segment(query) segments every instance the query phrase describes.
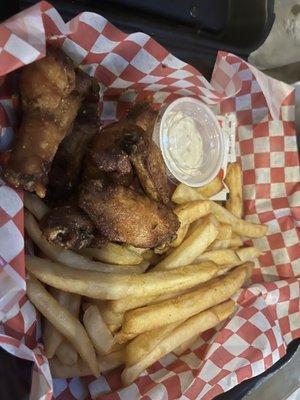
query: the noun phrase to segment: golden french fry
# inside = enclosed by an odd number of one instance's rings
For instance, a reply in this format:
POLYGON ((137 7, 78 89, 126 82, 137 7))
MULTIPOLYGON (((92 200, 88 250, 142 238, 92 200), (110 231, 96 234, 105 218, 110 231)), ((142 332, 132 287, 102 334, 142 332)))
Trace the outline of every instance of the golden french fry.
POLYGON ((235 250, 235 252, 239 258, 241 262, 245 262, 258 257, 262 255, 264 253, 258 249, 254 247, 242 247, 244 248, 239 248, 235 250))
POLYGON ((127 367, 133 365, 137 363, 145 356, 150 352, 168 335, 173 331, 176 326, 177 326, 184 321, 179 321, 181 322, 171 324, 161 328, 162 329, 157 329, 146 332, 145 333, 134 338, 131 342, 127 344, 125 352, 125 363, 127 367))
POLYGON ((243 242, 241 238, 239 236, 235 236, 229 239, 219 240, 218 239, 213 242, 209 247, 208 250, 214 250, 230 248, 237 248, 243 246, 243 242))
POLYGON ((226 177, 224 181, 227 186, 229 190, 229 198, 226 204, 226 209, 238 218, 241 218, 243 214, 242 186, 242 171, 240 165, 237 163, 233 163, 228 166, 226 177))
POLYGON ((25 228, 29 236, 44 254, 52 260, 68 266, 75 269, 98 271, 109 273, 117 273, 121 274, 130 273, 143 273, 150 263, 144 262, 138 265, 130 266, 120 266, 96 262, 89 259, 70 250, 66 250, 59 246, 55 246, 51 244, 44 238, 34 217, 29 213, 25 211, 24 216, 24 222, 25 228))
POLYGON ((152 269, 154 270, 167 270, 174 269, 178 267, 190 264, 201 254, 205 251, 210 244, 216 239, 218 232, 218 226, 216 222, 212 216, 208 216, 204 218, 203 223, 189 236, 188 236, 180 246, 176 248, 152 269))
POLYGON ((222 321, 229 317, 234 311, 235 306, 233 301, 230 300, 225 303, 217 305, 190 318, 178 326, 168 335, 151 351, 136 364, 125 368, 121 376, 122 377, 122 381, 125 386, 131 384, 144 370, 162 357, 176 348, 184 342, 198 334, 218 325, 222 321))
POLYGON ((187 340, 180 345, 176 348, 173 351, 174 354, 178 356, 182 355, 186 350, 187 350, 195 343, 199 336, 199 334, 197 334, 197 335, 187 340))
POLYGON ((223 188, 223 186, 222 179, 219 177, 215 177, 214 179, 207 184, 201 187, 197 188, 196 189, 197 193, 198 193, 205 197, 205 198, 209 198, 220 192, 223 188))
MULTIPOLYGON (((185 224, 187 225, 180 225, 180 226, 176 234, 177 234, 177 236, 175 240, 174 240, 170 243, 170 247, 178 247, 183 241, 186 236, 187 233, 189 228, 189 224, 185 224)), ((166 252, 168 249, 168 247, 166 247, 166 252)))
POLYGON ((111 310, 111 308, 106 304, 102 305, 98 305, 101 315, 106 324, 113 325, 119 328, 121 327, 124 315, 124 313, 117 313, 111 310))
POLYGON ((208 251, 197 257, 196 262, 206 261, 209 260, 219 265, 228 265, 237 266, 243 263, 259 256, 263 254, 262 252, 254 247, 248 247, 244 248, 240 248, 236 250, 230 249, 220 249, 208 251))
POLYGON ((137 336, 137 334, 133 333, 134 334, 128 333, 130 334, 126 333, 120 331, 116 333, 114 337, 117 343, 119 344, 123 344, 128 342, 137 336))
POLYGON ((83 323, 90 338, 98 354, 101 355, 109 353, 114 343, 114 339, 110 331, 103 320, 103 319, 97 306, 95 305, 90 305, 88 309, 84 312, 83 319, 83 323))
MULTIPOLYGON (((88 365, 81 359, 78 359, 77 363, 71 366, 63 365, 55 356, 53 359, 49 360, 50 368, 52 376, 58 378, 66 379, 74 377, 78 377, 92 375, 92 372, 88 365)), ((114 369, 123 364, 125 360, 125 354, 124 350, 119 350, 106 355, 97 357, 97 365, 101 373, 109 371, 114 369)))
POLYGON ((27 295, 30 300, 36 307, 55 327, 74 347, 78 352, 82 358, 89 366, 92 372, 97 377, 99 373, 99 368, 97 363, 96 356, 93 346, 84 328, 77 318, 74 317, 68 310, 61 306, 57 300, 52 296, 47 291, 37 279, 30 275, 26 282, 27 284, 27 295))
POLYGON ((209 282, 198 289, 182 295, 174 299, 162 301, 163 302, 125 312, 121 333, 128 334, 137 334, 164 326, 190 317, 202 311, 220 303, 231 297, 243 284, 248 277, 249 273, 248 269, 252 269, 252 265, 247 264, 237 268, 221 278, 216 278, 213 282, 209 282))
POLYGON ((122 245, 114 243, 106 243, 103 247, 99 248, 86 248, 81 250, 81 254, 85 255, 89 257, 94 258, 105 263, 121 265, 137 265, 143 262, 143 257, 131 251, 126 247, 122 245))
POLYGON ((76 350, 74 348, 68 341, 64 340, 61 343, 55 353, 56 356, 61 363, 65 365, 72 365, 76 363, 78 359, 78 354, 76 350))
POLYGON ((232 234, 232 237, 230 241, 230 246, 228 247, 232 248, 236 248, 244 246, 243 245, 243 241, 241 237, 235 234, 232 234))
POLYGON ((231 225, 225 224, 220 224, 219 229, 218 235, 216 239, 218 240, 222 240, 231 239, 232 235, 232 229, 231 225))
POLYGON ((177 291, 163 294, 159 295, 147 296, 133 297, 129 297, 117 300, 112 300, 108 301, 107 307, 113 312, 122 314, 122 319, 124 316, 124 312, 128 310, 134 309, 145 305, 154 304, 161 301, 172 298, 184 293, 186 291, 182 290, 181 291, 177 291))
POLYGON ((195 221, 209 214, 211 210, 211 205, 210 201, 206 200, 202 201, 193 201, 180 206, 176 207, 174 211, 182 225, 190 224, 195 221))
POLYGON ((230 224, 232 227, 232 231, 239 235, 253 238, 257 238, 266 235, 268 229, 266 225, 261 225, 248 222, 238 218, 229 212, 229 211, 212 201, 211 206, 212 212, 218 220, 220 222, 224 224, 230 224))
POLYGON ((172 201, 177 204, 182 204, 197 200, 203 200, 211 197, 216 194, 222 190, 223 186, 221 178, 217 177, 207 184, 199 188, 193 188, 188 186, 184 184, 179 184, 175 190, 172 197, 172 201))
POLYGON ((114 334, 119 330, 120 326, 118 323, 118 325, 114 324, 107 324, 107 326, 111 333, 114 334))
POLYGON ((89 297, 106 300, 110 300, 124 298, 128 296, 143 296, 161 294, 175 291, 180 289, 183 290, 196 286, 200 283, 205 282, 217 274, 218 269, 216 265, 210 262, 205 262, 200 265, 191 265, 168 271, 159 271, 149 272, 142 275, 134 275, 108 274, 100 272, 79 270, 58 264, 48 260, 33 256, 25 256, 26 269, 30 273, 44 283, 55 288, 89 297))
POLYGON ((32 193, 26 192, 25 191, 24 198, 24 204, 25 208, 31 212, 37 220, 38 220, 42 219, 44 215, 46 215, 49 211, 50 210, 48 206, 36 195, 32 193))

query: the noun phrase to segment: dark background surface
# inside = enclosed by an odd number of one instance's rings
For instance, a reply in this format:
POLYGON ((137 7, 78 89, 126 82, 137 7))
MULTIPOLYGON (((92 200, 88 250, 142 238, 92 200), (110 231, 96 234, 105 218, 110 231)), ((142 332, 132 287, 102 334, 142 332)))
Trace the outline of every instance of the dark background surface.
MULTIPOLYGON (((231 52, 247 60, 249 54, 263 43, 271 28, 274 20, 274 0, 153 0, 149 1, 141 0, 112 0, 108 1, 86 0, 66 1, 52 0, 51 2, 59 11, 63 17, 67 21, 82 11, 94 11, 104 16, 123 31, 128 32, 142 31, 152 36, 176 56, 196 67, 209 79, 213 70, 216 54, 219 49, 231 52)), ((30 389, 31 369, 31 363, 11 356, 4 351, 0 349, 0 400, 22 400, 26 398, 30 389)), ((239 400, 260 381, 287 362, 295 352, 300 341, 298 340, 290 344, 286 355, 271 368, 260 376, 248 380, 216 398, 220 400, 239 400)), ((1 0, 0 5, 0 20, 4 20, 19 11, 37 2, 33 0, 1 0)))

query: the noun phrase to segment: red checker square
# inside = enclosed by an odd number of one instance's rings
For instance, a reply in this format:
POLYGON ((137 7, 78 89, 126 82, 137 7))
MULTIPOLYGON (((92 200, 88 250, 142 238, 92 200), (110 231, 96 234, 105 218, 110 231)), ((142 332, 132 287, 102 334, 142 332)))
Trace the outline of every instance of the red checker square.
POLYGON ((159 64, 155 69, 151 71, 151 75, 162 77, 163 77, 170 75, 173 71, 174 73, 175 69, 168 67, 164 64, 159 64))
POLYGON ((249 345, 249 347, 239 355, 242 357, 252 362, 255 362, 261 360, 263 357, 262 351, 259 349, 252 347, 254 346, 249 345))
POLYGON ((285 152, 284 157, 285 155, 285 166, 290 166, 290 167, 294 166, 298 166, 299 164, 299 156, 298 152, 287 151, 289 152, 285 152))
POLYGON ((223 329, 222 329, 221 333, 217 336, 216 341, 218 343, 222 345, 224 343, 232 336, 232 331, 229 329, 225 328, 223 329))
POLYGON ((226 99, 221 102, 220 109, 222 114, 229 112, 231 112, 235 111, 235 98, 231 97, 231 98, 226 99))
POLYGON ((24 294, 24 296, 20 299, 18 303, 19 303, 19 307, 21 308, 28 300, 27 296, 24 294))
POLYGON ((269 355, 264 358, 264 361, 265 369, 267 369, 273 365, 273 359, 272 354, 269 355))
POLYGON ((240 147, 240 151, 241 155, 253 154, 254 152, 253 139, 248 139, 239 142, 240 147))
POLYGON ((256 187, 256 199, 268 199, 270 198, 270 194, 271 184, 267 184, 269 183, 265 184, 257 184, 256 187))
MULTIPOLYGON (((245 319, 246 320, 250 319, 253 315, 257 313, 257 309, 255 307, 251 306, 246 306, 249 302, 249 298, 247 299, 246 297, 246 304, 243 300, 242 305, 246 308, 244 308, 239 312, 239 316, 245 319)), ((256 300, 256 298, 252 296, 252 292, 251 294, 251 300, 250 298, 251 303, 256 300)))
POLYGON ((9 30, 4 26, 2 25, 0 28, 0 47, 4 47, 4 46, 7 42, 11 34, 10 30, 9 30))
POLYGON ((300 190, 298 189, 299 187, 299 183, 293 182, 286 182, 285 185, 286 188, 286 192, 288 196, 295 192, 296 190, 300 190))
POLYGON ((114 48, 114 52, 122 57, 129 62, 134 58, 141 48, 142 47, 138 44, 129 40, 127 40, 119 44, 114 48))
POLYGON ((130 63, 122 72, 120 76, 120 78, 125 80, 135 82, 145 77, 145 74, 138 70, 133 66, 130 63))
POLYGON ((284 137, 282 136, 276 136, 272 137, 272 135, 269 139, 270 145, 270 151, 283 151, 284 149, 284 137))
POLYGON ((276 218, 273 211, 269 211, 267 212, 263 212, 259 214, 259 218, 261 223, 266 223, 272 220, 275 220, 276 218))
POLYGON ((295 103, 295 91, 292 91, 283 101, 282 105, 294 105, 295 103))
POLYGON ((300 309, 299 298, 295 298, 295 299, 290 300, 289 304, 288 313, 291 314, 298 312, 299 312, 300 309))
POLYGON ((104 376, 106 379, 112 391, 117 390, 121 387, 122 387, 121 376, 122 369, 120 366, 119 368, 109 372, 105 373, 104 376))
MULTIPOLYGON (((175 361, 170 364, 167 368, 169 370, 171 370, 177 373, 178 374, 186 371, 190 369, 189 368, 187 364, 182 360, 179 358, 178 357, 175 361)), ((189 350, 188 351, 189 353, 189 350)))
POLYGON ((80 25, 80 29, 77 30, 73 33, 69 35, 69 38, 80 45, 83 48, 88 51, 92 48, 99 36, 99 32, 89 25, 84 23, 85 22, 81 22, 80 25), (84 30, 84 34, 82 33, 84 30))
POLYGON ((292 246, 287 247, 288 253, 291 261, 293 261, 299 259, 300 249, 300 243, 298 243, 292 246))
POLYGON ((194 76, 190 76, 183 78, 187 81, 191 83, 196 86, 199 86, 201 84, 197 76, 193 75, 194 76))
POLYGON ((240 368, 236 371, 237 378, 239 383, 243 381, 252 377, 252 369, 250 365, 247 365, 240 368))
POLYGON ((125 34, 113 25, 109 23, 107 23, 104 28, 102 32, 102 34, 112 41, 121 41, 123 40, 128 36, 125 34))
POLYGON ((289 316, 284 316, 286 317, 279 318, 278 322, 283 335, 284 335, 290 332, 291 328, 290 327, 289 316))
POLYGON ((227 351, 224 347, 220 347, 219 349, 212 354, 211 354, 209 358, 211 362, 212 362, 220 368, 222 368, 224 364, 225 364, 232 360, 233 356, 230 352, 227 351))
POLYGON ((24 65, 21 61, 3 49, 1 53, 0 54, 0 76, 6 74, 11 71, 16 69, 24 65))
POLYGON ((207 392, 203 398, 203 400, 212 399, 219 395, 220 393, 221 395, 224 391, 220 385, 218 384, 216 384, 207 392))
POLYGON ((7 222, 11 220, 11 217, 7 214, 6 213, 3 209, 0 209, 0 227, 1 227, 7 223, 7 222))
POLYGON ((220 88, 225 88, 229 82, 230 79, 228 75, 220 68, 219 67, 216 75, 214 75, 214 81, 220 85, 222 87, 220 88))
POLYGON ((283 125, 284 135, 287 136, 294 136, 295 134, 295 125, 294 121, 283 121, 283 125))
POLYGON ((287 264, 282 264, 276 265, 276 269, 278 274, 278 277, 281 279, 285 279, 293 277, 294 275, 293 269, 291 264, 289 263, 285 263, 287 264))
POLYGON ((255 338, 260 335, 261 331, 254 325, 251 322, 247 321, 237 330, 236 334, 240 336, 245 340, 249 342, 251 342, 253 338, 255 338))
POLYGON ((258 167, 262 168, 265 167, 270 167, 270 154, 268 153, 256 153, 255 155, 254 153, 254 158, 255 166, 258 167))
POLYGON ((238 92, 238 96, 245 95, 245 94, 249 94, 251 91, 251 80, 246 80, 248 81, 243 81, 242 83, 242 87, 240 91, 238 92))
POLYGON ((24 253, 22 250, 14 259, 9 262, 9 263, 14 269, 21 277, 25 278, 25 266, 24 257, 24 253))
MULTIPOLYGON (((292 217, 290 216, 288 216, 278 217, 277 221, 280 227, 280 230, 283 231, 283 232, 294 228, 294 221, 292 217)), ((299 238, 300 240, 300 236, 299 234, 299 238)))
POLYGON ((12 318, 5 322, 4 326, 5 332, 5 334, 14 338, 17 340, 21 340, 23 338, 24 334, 24 323, 23 318, 20 312, 16 315, 16 316, 12 318))
POLYGON ((279 198, 275 199, 271 199, 271 201, 273 209, 276 209, 289 208, 289 205, 288 198, 279 198))
MULTIPOLYGON (((157 385, 157 383, 153 381, 149 375, 144 375, 142 378, 137 380, 136 383, 136 384, 138 387, 140 394, 143 395, 149 391, 157 385)), ((118 395, 117 399, 120 400, 119 396, 118 395)), ((149 372, 149 367, 148 370, 149 372)), ((145 397, 146 398, 149 396, 145 397)), ((110 400, 110 397, 109 398, 110 400)), ((143 398, 144 400, 144 397, 143 398)))
POLYGON ((271 234, 267 236, 270 247, 272 250, 277 249, 283 248, 284 246, 284 241, 281 233, 274 233, 276 234, 271 234))
POLYGON ((28 330, 25 337, 25 342, 26 346, 32 349, 34 349, 35 348, 37 344, 36 335, 36 323, 34 323, 28 330))
POLYGON ((254 214, 256 213, 255 206, 255 200, 244 200, 244 208, 248 216, 249 215, 254 214))
POLYGON ((163 60, 168 56, 169 52, 163 47, 154 40, 151 38, 145 43, 146 44, 142 47, 146 50, 151 54, 153 54, 158 61, 162 61, 163 60))
POLYGON ((269 267, 274 265, 274 260, 271 252, 269 251, 259 257, 259 260, 262 266, 265 267, 269 267))
POLYGON ((200 359, 202 359, 204 356, 207 350, 208 346, 209 345, 205 344, 201 346, 194 350, 193 351, 196 356, 200 359))
POLYGON ((99 54, 97 54, 89 52, 87 56, 85 58, 82 63, 85 64, 100 64, 107 55, 107 53, 99 54))
POLYGON ((193 400, 198 398, 199 396, 199 392, 200 394, 206 384, 202 379, 200 379, 196 376, 194 381, 190 387, 186 390, 184 394, 189 400, 193 400))
POLYGON ((163 78, 156 82, 155 83, 166 85, 172 85, 172 84, 177 82, 178 80, 178 79, 167 77, 163 77, 163 78))
POLYGON ((255 138, 260 137, 265 137, 269 136, 269 129, 268 122, 261 122, 263 123, 256 124, 253 129, 253 135, 255 138))
POLYGON ((105 66, 99 65, 96 70, 95 73, 95 77, 105 85, 108 86, 113 82, 116 78, 115 74, 114 74, 104 67, 105 66))
POLYGON ((164 385, 167 391, 169 400, 170 399, 179 399, 181 395, 181 384, 178 375, 174 375, 164 380, 164 385))
POLYGON ((237 114, 237 119, 240 125, 248 125, 252 123, 252 110, 240 110, 242 111, 237 111, 236 116, 237 114))
POLYGON ((258 92, 256 93, 252 93, 251 95, 253 108, 257 108, 266 107, 267 105, 267 103, 264 96, 262 92, 258 92))
POLYGON ((224 369, 223 368, 220 372, 209 381, 210 385, 214 385, 213 386, 218 384, 218 382, 226 376, 228 375, 228 371, 224 369))
POLYGON ((275 168, 271 168, 271 182, 273 183, 277 183, 284 182, 285 179, 284 168, 280 167, 276 168, 275 166, 275 168))
POLYGON ((182 69, 186 71, 190 72, 195 75, 199 75, 198 76, 200 75, 198 70, 192 66, 188 64, 186 64, 182 69))
POLYGON ((272 352, 278 347, 277 341, 275 335, 273 331, 273 329, 269 329, 269 330, 265 332, 266 336, 268 337, 268 341, 269 341, 272 352))

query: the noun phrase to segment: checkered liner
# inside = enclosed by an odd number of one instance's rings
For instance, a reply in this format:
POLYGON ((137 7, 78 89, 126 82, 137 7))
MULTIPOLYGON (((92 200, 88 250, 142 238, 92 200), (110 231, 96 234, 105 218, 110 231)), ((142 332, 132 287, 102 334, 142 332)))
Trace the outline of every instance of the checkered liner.
MULTIPOLYGON (((248 378, 260 374, 282 357, 289 342, 300 336, 299 284, 300 264, 299 228, 300 222, 300 208, 299 165, 294 124, 294 94, 291 87, 267 77, 237 57, 230 54, 219 52, 211 85, 192 67, 174 57, 147 35, 140 33, 125 35, 99 15, 84 12, 66 25, 55 9, 49 3, 41 2, 0 25, 0 151, 5 150, 13 138, 15 97, 12 92, 13 84, 8 73, 43 56, 46 40, 63 48, 84 70, 98 78, 104 94, 102 106, 102 121, 107 122, 118 119, 130 102, 148 97, 158 104, 179 96, 196 96, 208 104, 217 104, 221 114, 234 113, 237 118, 237 153, 243 168, 245 211, 248 220, 265 223, 269 226, 268 236, 253 242, 265 252, 255 269, 253 286, 240 291, 237 300, 239 306, 236 315, 217 329, 205 332, 184 356, 178 357, 171 353, 152 366, 131 386, 121 390, 120 369, 110 372, 96 380, 92 377, 52 381, 47 361, 36 338, 40 337, 38 318, 34 308, 24 294, 23 221, 22 194, 0 183, 0 345, 11 353, 34 362, 32 399, 51 399, 52 393, 56 399, 85 399, 87 395, 93 399, 123 400, 134 399, 210 399, 248 378)), ((3 151, 0 161, 5 162, 7 154, 3 151)))

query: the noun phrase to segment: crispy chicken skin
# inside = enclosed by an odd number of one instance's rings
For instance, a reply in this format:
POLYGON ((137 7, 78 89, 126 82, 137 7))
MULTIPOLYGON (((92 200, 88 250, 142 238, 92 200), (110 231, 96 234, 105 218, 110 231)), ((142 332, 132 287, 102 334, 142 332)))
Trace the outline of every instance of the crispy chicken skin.
POLYGON ((99 86, 97 82, 94 78, 90 78, 91 82, 91 87, 77 115, 70 133, 66 136, 59 146, 53 161, 49 175, 49 183, 47 187, 47 198, 48 202, 64 202, 73 194, 79 182, 83 157, 84 157, 89 143, 93 136, 99 132, 100 126, 100 119, 98 101, 99 103, 99 86))
POLYGON ((4 176, 7 182, 13 186, 22 188, 31 192, 36 192, 40 197, 44 197, 46 192, 47 176, 58 146, 67 133, 76 116, 83 97, 89 85, 85 74, 76 72, 70 59, 62 51, 49 47, 46 57, 23 68, 20 77, 20 92, 22 100, 23 115, 10 160, 4 172, 4 176))
POLYGON ((151 135, 141 129, 141 128, 136 127, 127 131, 124 136, 123 143, 125 149, 135 170, 141 184, 147 195, 156 201, 160 201, 167 205, 170 203, 170 191, 166 170, 161 152, 155 143, 152 139, 151 135))
POLYGON ((53 208, 43 218, 40 223, 40 227, 44 236, 49 242, 68 249, 73 249, 77 250, 90 245, 94 237, 93 232, 94 232, 94 228, 93 224, 87 215, 82 210, 77 207, 69 205, 71 206, 65 206, 53 208))
POLYGON ((100 233, 111 241, 120 242, 143 248, 150 248, 155 247, 172 240, 176 237, 176 232, 179 226, 179 222, 176 215, 166 206, 138 193, 130 188, 116 184, 112 185, 103 185, 100 180, 92 180, 83 184, 79 195, 79 205, 89 216, 100 233))

